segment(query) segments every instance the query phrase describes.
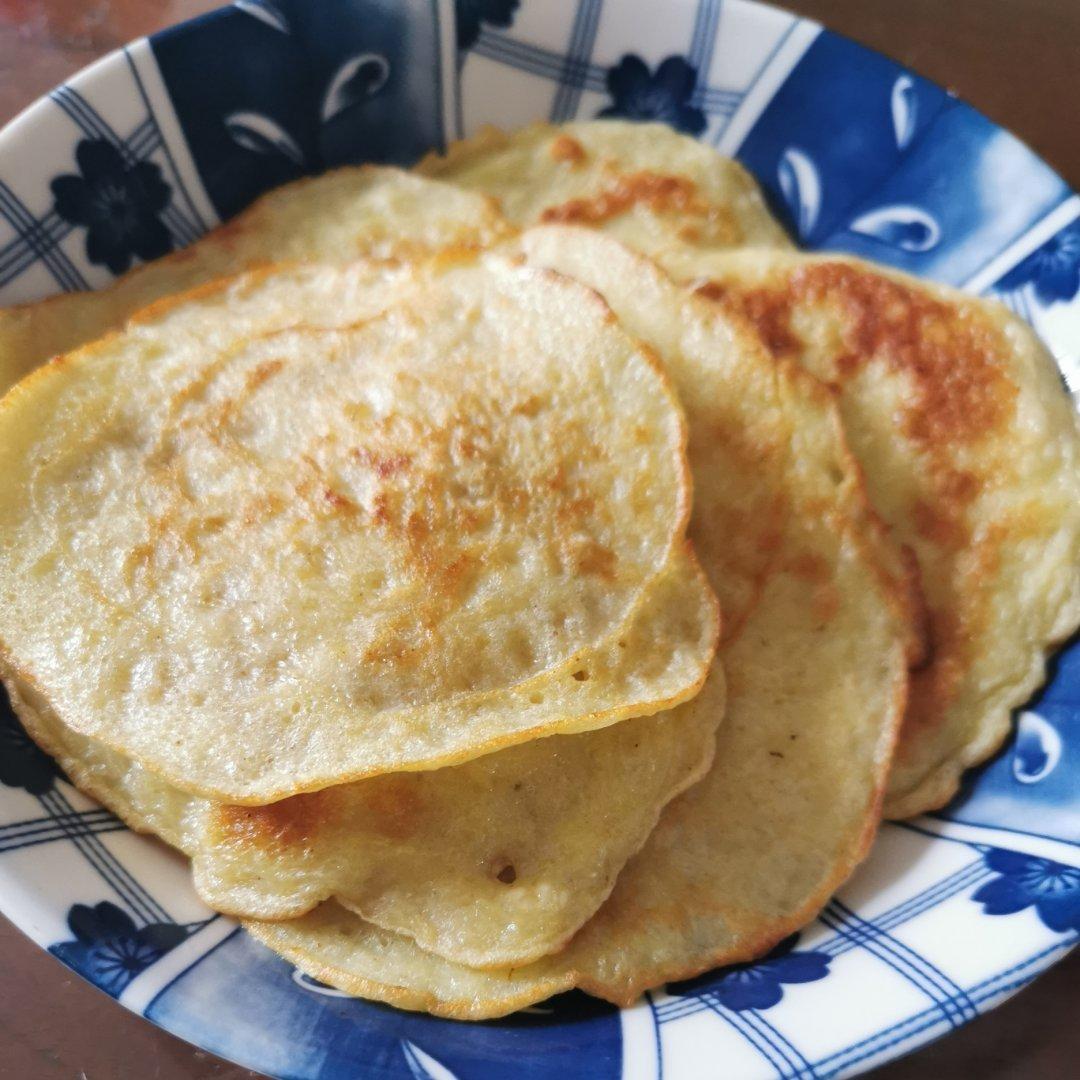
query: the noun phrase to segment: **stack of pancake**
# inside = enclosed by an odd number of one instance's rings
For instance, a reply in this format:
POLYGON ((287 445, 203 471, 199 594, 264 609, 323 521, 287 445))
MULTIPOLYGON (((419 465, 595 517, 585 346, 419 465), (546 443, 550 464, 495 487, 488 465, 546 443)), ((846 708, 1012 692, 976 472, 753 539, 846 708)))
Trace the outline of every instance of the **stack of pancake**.
POLYGON ((87 794, 189 856, 199 895, 309 974, 355 994, 465 1020, 499 1016, 573 986, 624 1004, 649 987, 759 955, 810 919, 865 855, 879 821, 938 808, 1009 733, 1009 715, 1042 681, 1048 652, 1080 623, 1080 432, 1053 362, 1028 328, 998 307, 847 258, 796 253, 739 165, 664 127, 610 121, 484 133, 406 172, 376 166, 343 170, 277 190, 191 248, 136 270, 102 293, 66 296, 0 313, 0 664, 12 703, 29 733, 87 794))

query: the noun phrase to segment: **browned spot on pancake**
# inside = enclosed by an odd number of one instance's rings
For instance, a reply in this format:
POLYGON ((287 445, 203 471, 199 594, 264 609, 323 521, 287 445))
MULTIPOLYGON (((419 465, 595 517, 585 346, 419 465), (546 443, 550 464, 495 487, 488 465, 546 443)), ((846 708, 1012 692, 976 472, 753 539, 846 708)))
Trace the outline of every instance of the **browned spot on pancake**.
POLYGON ((592 574, 607 580, 614 580, 615 574, 616 556, 609 548, 591 539, 580 543, 577 547, 575 563, 579 571, 586 574, 592 574))
POLYGON ((932 610, 929 621, 930 647, 933 663, 913 676, 901 743, 902 751, 912 731, 929 729, 941 723, 962 685, 973 662, 972 646, 983 638, 992 615, 986 583, 1000 572, 1001 553, 1020 537, 1016 530, 1024 525, 1009 521, 992 525, 970 549, 970 558, 964 563, 961 581, 954 588, 950 608, 932 610))
POLYGON ((840 609, 840 597, 835 585, 833 569, 825 558, 811 551, 803 551, 784 562, 782 568, 811 586, 811 600, 812 610, 817 622, 826 623, 832 620, 840 609))
POLYGON ((610 548, 581 533, 588 532, 590 521, 599 510, 595 496, 568 475, 565 466, 559 465, 544 481, 545 487, 559 497, 555 509, 555 520, 560 524, 560 544, 563 559, 582 573, 595 575, 607 580, 615 580, 617 556, 610 548))
POLYGON ((655 213, 672 212, 705 214, 710 209, 698 193, 696 185, 686 178, 642 171, 617 177, 608 187, 592 197, 574 199, 560 205, 550 207, 543 211, 540 220, 545 223, 572 223, 597 225, 628 212, 638 205, 645 206, 655 213))
POLYGON ((708 460, 715 452, 711 444, 722 444, 724 460, 732 462, 727 470, 731 478, 749 478, 733 483, 703 476, 695 492, 695 510, 688 530, 704 566, 716 568, 711 578, 723 608, 723 640, 728 644, 739 636, 782 552, 789 509, 788 499, 771 484, 748 479, 761 476, 763 464, 785 454, 784 443, 791 434, 783 424, 773 431, 755 431, 746 425, 739 406, 726 401, 720 394, 707 414, 699 415, 691 425, 690 460, 708 460))
POLYGON ((915 675, 905 723, 909 731, 901 745, 912 745, 911 731, 937 726, 947 714, 971 666, 970 643, 984 628, 989 614, 982 596, 1006 536, 994 534, 973 538, 969 510, 988 478, 958 464, 958 451, 990 440, 1013 418, 1017 391, 1001 360, 1007 348, 997 327, 973 306, 939 300, 931 294, 853 265, 829 262, 804 265, 772 275, 766 285, 742 290, 734 281, 713 282, 698 290, 750 321, 775 356, 800 358, 814 374, 842 389, 873 363, 896 376, 905 385, 896 414, 897 429, 919 450, 918 492, 909 509, 909 524, 924 541, 965 557, 969 568, 953 599, 954 609, 931 611, 922 623, 930 639, 930 662, 915 675), (835 319, 837 335, 827 346, 801 340, 796 331, 800 315, 825 313, 835 319))
POLYGON ((916 499, 911 508, 911 520, 919 536, 942 548, 960 549, 968 543, 970 538, 970 529, 962 508, 937 499, 930 501, 923 499, 916 499))
POLYGON ((695 290, 697 294, 722 305, 726 310, 734 312, 751 322, 769 351, 776 357, 790 357, 797 354, 803 344, 791 327, 791 299, 780 290, 731 288, 718 281, 708 281, 697 286, 695 290))
POLYGON ((390 453, 382 453, 366 448, 355 448, 350 452, 353 459, 374 471, 379 478, 386 479, 408 469, 412 460, 411 455, 402 452, 390 453))
POLYGON ((283 360, 273 360, 259 363, 248 373, 246 381, 246 390, 250 392, 260 386, 283 368, 284 364, 283 360))
POLYGON ((542 408, 543 403, 539 397, 535 395, 531 395, 530 397, 519 403, 512 408, 512 414, 532 418, 538 415, 542 408))
POLYGON ((570 522, 578 521, 588 518, 596 508, 596 500, 592 495, 583 494, 577 497, 570 497, 560 504, 556 512, 560 520, 570 522))
POLYGON ((364 803, 369 816, 367 824, 381 835, 393 840, 404 840, 415 834, 420 826, 425 804, 421 788, 423 780, 415 774, 380 777, 366 784, 364 803))
POLYGON ((793 316, 799 305, 828 306, 840 319, 844 350, 830 360, 833 371, 814 370, 826 381, 843 383, 872 361, 879 360, 911 379, 915 393, 904 411, 903 429, 910 438, 929 447, 979 441, 1013 415, 1016 389, 998 360, 1005 348, 998 329, 975 310, 940 301, 928 293, 858 267, 840 263, 825 262, 799 266, 787 275, 781 275, 778 284, 744 289, 734 283, 714 281, 699 286, 697 292, 750 319, 774 355, 790 356, 810 347, 793 329, 793 316))
POLYGON ((803 580, 817 584, 830 580, 832 575, 829 564, 824 558, 812 552, 805 551, 786 561, 786 568, 792 573, 803 580))
POLYGON ((431 526, 428 520, 418 512, 414 511, 409 516, 406 522, 405 533, 410 546, 419 551, 424 547, 424 543, 431 533, 431 526))
POLYGON ((238 806, 227 804, 219 806, 215 812, 212 828, 222 841, 234 843, 240 846, 277 847, 308 846, 336 815, 336 802, 329 790, 298 795, 265 806, 238 806))
POLYGON ((833 620, 840 609, 840 595, 837 589, 830 582, 815 586, 812 602, 812 608, 816 622, 820 624, 826 624, 833 620))
MULTIPOLYGON (((437 573, 440 593, 446 597, 452 597, 458 594, 469 580, 477 566, 477 558, 466 551, 454 558, 444 562, 434 558, 427 568, 434 577, 437 573)), ((424 561, 425 556, 419 552, 417 560, 424 561)))
POLYGON ((323 493, 323 498, 328 505, 333 511, 348 515, 355 515, 359 509, 355 502, 343 494, 331 488, 324 488, 323 493))
POLYGON ((838 389, 843 383, 856 375, 863 365, 863 360, 856 352, 844 352, 837 356, 834 361, 836 373, 836 379, 830 381, 830 385, 838 389))
POLYGON ((801 266, 791 276, 791 298, 798 303, 836 305, 842 316, 846 351, 843 357, 846 378, 872 359, 880 359, 910 378, 915 388, 913 404, 905 409, 904 428, 910 438, 930 447, 980 441, 1013 415, 1017 387, 1006 377, 1000 359, 1006 347, 998 330, 975 309, 946 303, 926 292, 841 262, 801 266))
POLYGON ((939 610, 931 612, 929 622, 930 646, 933 663, 913 674, 910 687, 908 706, 904 716, 900 750, 912 745, 912 734, 940 724, 953 700, 970 663, 967 645, 972 628, 958 612, 939 610))
POLYGON ((982 490, 983 484, 981 478, 970 472, 954 468, 947 477, 943 477, 939 486, 940 493, 953 503, 962 506, 968 506, 982 490))
POLYGON ((565 164, 576 167, 583 163, 587 156, 584 148, 579 141, 564 133, 555 138, 549 146, 549 153, 553 160, 565 164))
POLYGON ((388 525, 392 522, 393 518, 390 507, 391 503, 389 495, 384 491, 380 491, 373 497, 371 516, 374 523, 378 525, 388 525))

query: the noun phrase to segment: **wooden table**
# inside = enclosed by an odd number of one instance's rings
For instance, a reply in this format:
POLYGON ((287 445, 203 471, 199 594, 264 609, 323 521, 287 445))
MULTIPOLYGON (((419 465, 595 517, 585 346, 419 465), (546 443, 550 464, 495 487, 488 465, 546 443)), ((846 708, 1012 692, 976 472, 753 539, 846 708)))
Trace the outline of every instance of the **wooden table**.
MULTIPOLYGON (((1080 188, 1080 128, 1076 116, 1080 74, 1080 0, 788 0, 788 6, 888 53, 927 76, 954 89, 999 122, 1022 136, 1075 186, 1080 188)), ((0 920, 0 1077, 15 1080, 239 1080, 256 1076, 197 1051, 125 1011, 37 949, 8 924, 0 920)), ((1080 952, 1007 1005, 918 1054, 879 1070, 880 1080, 923 1080, 928 1077, 992 1080, 1060 1080, 1077 1075, 1080 1047, 1080 952)), ((0 123, 79 68, 123 42, 216 6, 214 0, 0 0, 0 123)))

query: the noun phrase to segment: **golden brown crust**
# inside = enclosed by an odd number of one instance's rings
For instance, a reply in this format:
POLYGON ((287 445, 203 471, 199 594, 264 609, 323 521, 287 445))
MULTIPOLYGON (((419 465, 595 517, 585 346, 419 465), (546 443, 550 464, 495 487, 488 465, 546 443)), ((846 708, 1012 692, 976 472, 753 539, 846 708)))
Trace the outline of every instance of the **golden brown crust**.
POLYGON ((696 184, 684 177, 660 174, 649 170, 642 170, 634 173, 617 175, 605 189, 590 197, 574 199, 564 203, 546 208, 541 215, 541 224, 558 224, 597 225, 630 211, 636 206, 642 205, 655 213, 701 214, 708 210, 707 204, 700 198, 696 184))
MULTIPOLYGON (((913 495, 890 509, 890 520, 904 538, 905 560, 926 559, 928 601, 911 613, 923 625, 924 657, 915 675, 898 755, 899 764, 921 769, 921 748, 931 740, 948 739, 949 724, 966 723, 970 728, 946 759, 925 760, 926 774, 920 780, 898 771, 886 804, 889 816, 902 818, 941 807, 955 793, 964 770, 986 759, 1008 737, 1008 709, 1022 702, 1041 681, 1045 656, 1080 617, 1080 600, 1063 598, 1060 617, 1049 609, 1040 620, 1044 627, 1062 625, 1043 642, 1022 640, 1037 629, 1023 629, 1024 608, 1019 609, 1013 646, 1001 626, 1002 582, 1020 571, 1010 554, 1052 532, 1045 503, 1044 477, 1021 479, 1040 470, 1028 432, 1047 424, 1045 439, 1069 442, 1068 422, 1055 412, 1053 379, 1035 368, 1051 365, 1027 330, 998 307, 849 258, 739 254, 695 284, 699 293, 750 321, 774 355, 814 364, 814 373, 834 387, 844 407, 857 417, 868 388, 895 387, 894 420, 913 495), (1007 672, 976 674, 992 646, 1014 667, 1015 687, 1009 695, 993 687, 1007 672), (975 678, 991 687, 980 717, 975 678), (1018 651, 1031 648, 1030 667, 1022 673, 1018 651)), ((882 431, 862 435, 869 453, 877 453, 877 484, 891 467, 873 440, 887 438, 882 431)), ((1068 546, 1068 524, 1061 520, 1058 540, 1068 546)))
POLYGON ((549 146, 549 153, 553 159, 571 167, 577 167, 586 159, 587 153, 581 142, 569 135, 564 133, 556 137, 549 146))
POLYGON ((845 476, 856 485, 859 495, 851 504, 862 507, 861 520, 865 535, 875 551, 870 563, 875 567, 906 640, 909 666, 915 669, 926 663, 929 654, 928 621, 929 617, 917 561, 910 548, 897 542, 880 513, 874 509, 863 468, 850 449, 837 406, 837 391, 808 372, 793 358, 791 350, 796 339, 789 329, 790 300, 781 294, 775 297, 764 289, 749 290, 746 302, 743 295, 716 282, 701 282, 694 287, 695 294, 720 306, 730 320, 764 344, 788 381, 799 387, 799 392, 827 408, 832 419, 837 444, 843 447, 845 476))
POLYGON ((634 236, 633 243, 665 264, 669 256, 677 263, 693 250, 727 248, 753 240, 788 247, 787 238, 768 214, 754 180, 736 163, 661 124, 644 124, 609 119, 573 122, 563 127, 539 122, 509 134, 490 128, 450 146, 443 155, 428 155, 417 168, 423 174, 444 179, 496 196, 504 212, 517 224, 574 223, 634 236))
POLYGON ((836 355, 834 370, 828 381, 840 386, 855 378, 872 359, 880 358, 912 380, 915 393, 901 403, 903 431, 926 452, 928 469, 950 497, 968 500, 977 492, 977 480, 969 475, 957 473, 949 447, 984 440, 988 432, 1012 415, 1017 392, 997 362, 1004 346, 997 329, 932 296, 929 292, 842 261, 815 261, 798 266, 775 286, 730 289, 715 281, 699 285, 698 293, 726 305, 750 320, 774 355, 797 359, 806 345, 792 323, 796 305, 836 304, 843 316, 844 350, 836 355))
MULTIPOLYGON (((466 558, 456 548, 471 533, 469 520, 428 520, 414 509, 395 508, 392 490, 376 508, 377 525, 400 533, 402 550, 415 554, 414 572, 429 578, 427 623, 438 629, 440 595, 450 602, 471 571, 466 558)), ((647 365, 672 409, 664 438, 674 454, 670 460, 678 478, 672 493, 675 513, 668 534, 670 546, 679 542, 689 516, 691 501, 689 464, 686 459, 686 420, 673 394, 668 376, 654 354, 635 345, 637 356, 647 365)), ((566 558, 586 576, 611 577, 616 570, 614 552, 596 544, 581 546, 573 522, 588 511, 588 502, 573 485, 554 476, 545 497, 556 502, 560 510, 552 519, 566 536, 566 558)), ((220 298, 230 289, 253 290, 276 271, 263 268, 239 278, 202 284, 187 294, 158 302, 150 311, 135 317, 140 326, 165 317, 188 302, 220 298)), ((39 391, 43 382, 93 361, 94 357, 108 351, 119 337, 115 333, 43 368, 0 402, 0 411, 9 410, 25 395, 39 391)), ((675 695, 662 694, 653 702, 629 701, 614 708, 585 711, 571 723, 571 730, 586 730, 636 715, 668 709, 691 696, 696 687, 689 687, 675 695)), ((368 447, 373 482, 380 486, 398 478, 402 470, 416 471, 410 447, 394 445, 368 447)), ((309 491, 299 492, 313 517, 333 516, 347 520, 354 509, 333 485, 313 476, 309 491)), ((450 765, 534 738, 547 730, 543 724, 520 732, 485 739, 472 750, 452 750, 439 758, 438 764, 450 765)), ((253 794, 196 786, 185 780, 181 785, 204 797, 225 797, 240 804, 262 805, 305 789, 276 787, 272 792, 253 794)), ((184 530, 178 533, 167 512, 153 525, 160 542, 180 554, 199 545, 199 536, 184 530)), ((404 663, 410 643, 391 636, 371 643, 368 648, 369 660, 400 657, 404 663)), ((608 326, 618 325, 603 299, 572 284, 576 298, 588 298, 608 326)), ((566 279, 549 271, 524 268, 513 273, 571 288, 566 279)), ((335 778, 333 783, 346 783, 382 772, 378 767, 360 769, 335 778)), ((102 732, 99 741, 122 753, 126 747, 102 732)), ((274 377, 272 369, 264 365, 255 373, 263 381, 274 377)), ((440 508, 445 503, 434 495, 422 504, 440 508)), ((261 518, 273 509, 253 507, 251 511, 261 518)), ((415 768, 430 768, 434 762, 416 760, 415 768)), ((2 643, 0 652, 10 655, 8 643, 2 643)), ((78 730, 77 718, 64 718, 78 730)), ((147 766, 165 775, 156 762, 147 766)), ((138 558, 129 569, 138 574, 138 558)), ((532 678, 520 684, 525 691, 532 678)), ((206 435, 213 442, 213 430, 206 435)))
MULTIPOLYGON (((282 200, 354 179, 358 189, 369 179, 408 177, 407 183, 416 184, 417 178, 388 166, 344 166, 317 176, 305 177, 262 195, 234 218, 205 234, 192 244, 127 272, 106 288, 90 293, 68 293, 0 310, 0 393, 53 356, 65 354, 119 326, 134 312, 175 291, 188 289, 202 278, 236 274, 281 257, 266 237, 281 239, 275 228, 281 215, 282 200)), ((475 221, 464 215, 435 237, 399 235, 391 246, 394 259, 419 259, 435 256, 443 247, 482 247, 512 235, 512 228, 502 220, 494 199, 474 192, 475 221)), ((293 255, 339 261, 370 253, 372 246, 386 248, 386 236, 350 237, 345 223, 330 240, 325 233, 303 242, 285 232, 293 255)))

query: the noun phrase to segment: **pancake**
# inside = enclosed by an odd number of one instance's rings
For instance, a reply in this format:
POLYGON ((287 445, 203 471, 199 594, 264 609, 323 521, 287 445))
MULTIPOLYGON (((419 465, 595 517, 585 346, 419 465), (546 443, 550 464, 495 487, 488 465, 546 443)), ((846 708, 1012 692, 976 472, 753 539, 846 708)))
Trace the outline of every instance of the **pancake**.
MULTIPOLYGON (((332 895, 383 927, 410 935, 423 946, 469 964, 503 965, 526 962, 560 948, 609 894, 619 870, 647 839, 664 804, 703 775, 711 760, 715 729, 724 709, 724 679, 717 669, 700 695, 676 710, 580 735, 543 738, 448 769, 381 776, 260 807, 231 806, 188 796, 129 759, 65 728, 26 685, 10 684, 12 702, 28 731, 84 792, 104 803, 135 829, 155 833, 193 858, 196 889, 210 906, 230 914, 282 918, 302 914, 332 895)), ((662 616, 636 631, 651 643, 664 640, 665 625, 698 618, 700 635, 713 640, 718 630, 715 604, 691 558, 681 555, 653 590, 652 604, 662 616)), ((632 653, 646 646, 631 632, 624 644, 632 653)))
POLYGON ((429 155, 417 167, 418 172, 493 197, 509 220, 522 227, 545 223, 563 223, 596 228, 655 258, 665 269, 678 270, 693 253, 748 245, 790 247, 790 241, 769 213, 755 181, 739 163, 664 124, 601 120, 559 125, 535 124, 508 134, 489 127, 470 139, 451 145, 445 156, 429 155))
POLYGON ((346 261, 360 257, 409 258, 452 246, 484 246, 507 231, 490 199, 389 167, 364 166, 344 169, 289 184, 269 192, 240 214, 189 247, 129 272, 110 287, 93 293, 70 293, 0 311, 0 394, 50 357, 68 352, 122 325, 127 318, 152 302, 260 264, 290 260, 346 261))
POLYGON ((1047 653, 1080 625, 1080 440, 1077 417, 1053 360, 1028 326, 999 306, 852 259, 750 251, 699 258, 695 272, 702 292, 754 321, 774 355, 795 361, 834 388, 853 450, 864 468, 872 500, 897 537, 916 555, 928 607, 930 662, 917 673, 886 803, 886 815, 904 819, 945 805, 957 790, 963 771, 990 758, 1010 732, 1010 711, 1026 702, 1044 679, 1047 653))
POLYGON ((629 330, 645 339, 663 356, 687 411, 696 498, 690 534, 726 612, 722 658, 728 681, 728 706, 710 773, 667 807, 644 848, 627 864, 608 900, 562 952, 527 966, 488 972, 453 964, 330 903, 295 921, 246 923, 250 932, 311 975, 349 992, 444 1016, 473 1019, 498 1016, 576 985, 617 1004, 629 1004, 646 988, 759 955, 811 919, 866 853, 879 817, 891 755, 906 697, 909 605, 881 558, 883 541, 829 392, 792 363, 770 359, 749 326, 683 291, 647 262, 599 234, 543 229, 523 239, 531 260, 569 270, 602 293, 629 330))
POLYGON ((489 255, 438 268, 299 269, 211 289, 163 307, 124 331, 48 366, 9 393, 0 408, 0 456, 7 478, 1 495, 0 634, 5 673, 32 687, 75 732, 100 740, 195 794, 255 805, 372 775, 452 764, 543 735, 587 730, 672 707, 696 692, 711 655, 695 631, 672 643, 662 670, 632 655, 616 664, 599 646, 617 636, 681 542, 690 505, 684 418, 654 357, 626 336, 597 295, 566 279, 489 255), (336 312, 338 326, 274 328, 291 311, 336 312))

